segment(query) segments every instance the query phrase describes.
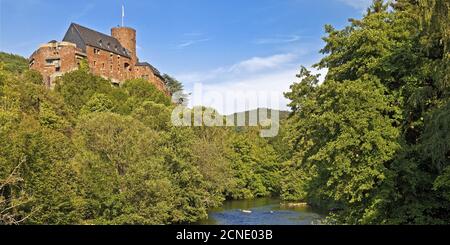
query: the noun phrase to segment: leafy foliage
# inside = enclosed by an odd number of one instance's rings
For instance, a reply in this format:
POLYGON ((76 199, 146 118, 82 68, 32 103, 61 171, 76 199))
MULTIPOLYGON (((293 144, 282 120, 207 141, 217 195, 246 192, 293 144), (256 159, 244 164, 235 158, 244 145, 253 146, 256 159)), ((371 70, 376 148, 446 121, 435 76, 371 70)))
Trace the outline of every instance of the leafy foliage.
POLYGON ((294 84, 286 95, 292 101, 291 106, 293 113, 289 119, 285 139, 290 148, 292 157, 284 169, 287 175, 282 184, 284 199, 305 200, 315 205, 335 210, 329 217, 329 222, 357 224, 448 224, 450 204, 448 197, 448 169, 450 164, 449 131, 449 85, 448 81, 449 67, 449 12, 450 4, 446 1, 430 0, 416 1, 400 0, 392 4, 392 11, 383 0, 375 0, 362 20, 350 20, 350 25, 341 31, 327 25, 326 47, 321 51, 326 55, 315 67, 329 69, 323 84, 319 84, 318 77, 303 68, 298 76, 302 81, 294 84))
POLYGON ((3 69, 4 69, 9 72, 16 73, 16 74, 21 73, 27 70, 28 68, 28 62, 25 58, 18 55, 10 54, 2 52, 0 52, 0 63, 2 63, 4 67, 3 69))
POLYGON ((196 221, 206 217, 209 208, 219 206, 228 197, 240 197, 236 183, 240 182, 240 169, 245 168, 256 178, 245 179, 246 185, 254 185, 246 190, 246 197, 257 197, 277 192, 277 179, 270 171, 276 168, 276 155, 266 141, 258 138, 254 132, 238 133, 231 129, 221 128, 178 128, 171 125, 171 112, 174 106, 168 97, 147 81, 140 79, 127 81, 122 87, 113 87, 108 80, 92 75, 85 69, 67 73, 59 78, 55 91, 47 90, 42 84, 40 75, 35 72, 26 70, 19 73, 12 72, 0 64, 0 130, 0 222, 7 224, 176 224, 196 221), (245 138, 246 145, 252 149, 248 152, 234 152, 236 142, 229 139, 238 139, 240 135, 245 138), (252 159, 238 162, 239 167, 232 163, 236 159, 252 159))

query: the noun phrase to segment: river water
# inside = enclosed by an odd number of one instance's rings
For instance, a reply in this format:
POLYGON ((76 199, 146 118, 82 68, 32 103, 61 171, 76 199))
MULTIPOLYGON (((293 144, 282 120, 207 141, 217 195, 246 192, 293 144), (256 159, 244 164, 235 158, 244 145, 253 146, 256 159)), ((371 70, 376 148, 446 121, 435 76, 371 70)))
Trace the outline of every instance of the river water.
POLYGON ((299 207, 291 208, 280 205, 280 199, 266 198, 250 200, 240 200, 226 201, 222 207, 210 210, 208 219, 199 222, 200 225, 310 225, 319 224, 323 216, 315 212, 311 207, 299 207))

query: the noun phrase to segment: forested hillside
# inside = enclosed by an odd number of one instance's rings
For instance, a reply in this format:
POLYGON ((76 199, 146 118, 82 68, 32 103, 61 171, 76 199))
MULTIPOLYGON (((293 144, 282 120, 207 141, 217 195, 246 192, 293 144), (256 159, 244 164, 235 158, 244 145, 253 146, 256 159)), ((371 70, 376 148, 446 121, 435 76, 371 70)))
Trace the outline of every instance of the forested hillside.
POLYGON ((29 70, 23 64, 24 58, 2 54, 0 66, 0 188, 0 222, 4 224, 167 224, 190 223, 206 217, 208 208, 219 206, 225 198, 232 199, 253 198, 277 194, 279 190, 279 172, 278 157, 272 146, 264 139, 260 138, 256 129, 236 130, 232 128, 173 127, 170 122, 171 113, 174 106, 168 97, 144 80, 130 80, 122 87, 112 87, 109 82, 82 69, 62 76, 53 92, 44 88, 40 74, 29 70))
POLYGON ((290 167, 283 182, 283 197, 292 200, 303 200, 317 206, 328 207, 335 211, 329 217, 330 223, 368 224, 450 224, 450 24, 449 14, 450 1, 438 0, 399 0, 390 6, 383 1, 376 0, 362 20, 350 20, 350 25, 341 30, 337 30, 331 26, 326 27, 325 47, 321 50, 325 56, 315 67, 329 69, 323 84, 319 85, 318 77, 303 68, 298 76, 301 81, 294 84, 286 95, 292 102, 290 106, 294 112, 287 124, 285 139, 290 147, 290 167))

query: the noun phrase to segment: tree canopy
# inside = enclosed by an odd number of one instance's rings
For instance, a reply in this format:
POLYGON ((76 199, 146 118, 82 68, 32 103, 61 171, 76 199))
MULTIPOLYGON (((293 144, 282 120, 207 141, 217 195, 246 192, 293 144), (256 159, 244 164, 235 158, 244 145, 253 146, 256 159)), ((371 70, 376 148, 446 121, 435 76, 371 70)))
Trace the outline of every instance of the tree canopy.
POLYGON ((306 200, 314 205, 336 210, 328 218, 333 223, 366 224, 441 224, 449 222, 450 203, 448 197, 448 171, 450 164, 449 116, 450 88, 448 80, 449 68, 449 11, 450 5, 449 1, 429 0, 418 1, 398 0, 389 7, 383 0, 376 0, 361 20, 350 20, 350 24, 342 30, 337 30, 331 26, 326 26, 325 47, 321 50, 325 56, 315 67, 329 69, 324 83, 319 84, 318 77, 303 68, 298 76, 301 81, 294 84, 286 95, 291 101, 292 114, 287 123, 288 132, 285 139, 290 147, 292 157, 286 171, 289 173, 283 182, 283 197, 295 200, 306 200))
POLYGON ((0 185, 0 223, 7 224, 175 224, 195 222, 206 217, 208 209, 220 205, 226 198, 250 198, 271 195, 277 191, 277 179, 270 170, 276 168, 276 155, 269 143, 252 132, 239 132, 235 129, 174 127, 170 122, 172 109, 176 106, 165 94, 143 79, 127 80, 122 87, 115 87, 107 80, 89 73, 86 69, 70 72, 59 78, 54 91, 46 89, 39 74, 24 67, 13 70, 0 63, 0 185), (241 140, 250 151, 237 150, 241 140), (240 169, 246 169, 245 176, 240 173, 240 169))

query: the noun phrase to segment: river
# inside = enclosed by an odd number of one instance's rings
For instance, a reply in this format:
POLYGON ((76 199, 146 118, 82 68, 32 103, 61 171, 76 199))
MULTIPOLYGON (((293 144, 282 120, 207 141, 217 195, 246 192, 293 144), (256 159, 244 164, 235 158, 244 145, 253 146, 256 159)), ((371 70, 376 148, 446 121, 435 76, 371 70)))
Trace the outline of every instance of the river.
POLYGON ((222 207, 210 210, 208 219, 200 221, 198 224, 203 225, 310 225, 319 224, 321 220, 324 216, 316 212, 311 208, 306 206, 302 207, 289 208, 282 205, 280 199, 266 198, 260 198, 262 199, 248 200, 240 200, 226 201, 222 207))

